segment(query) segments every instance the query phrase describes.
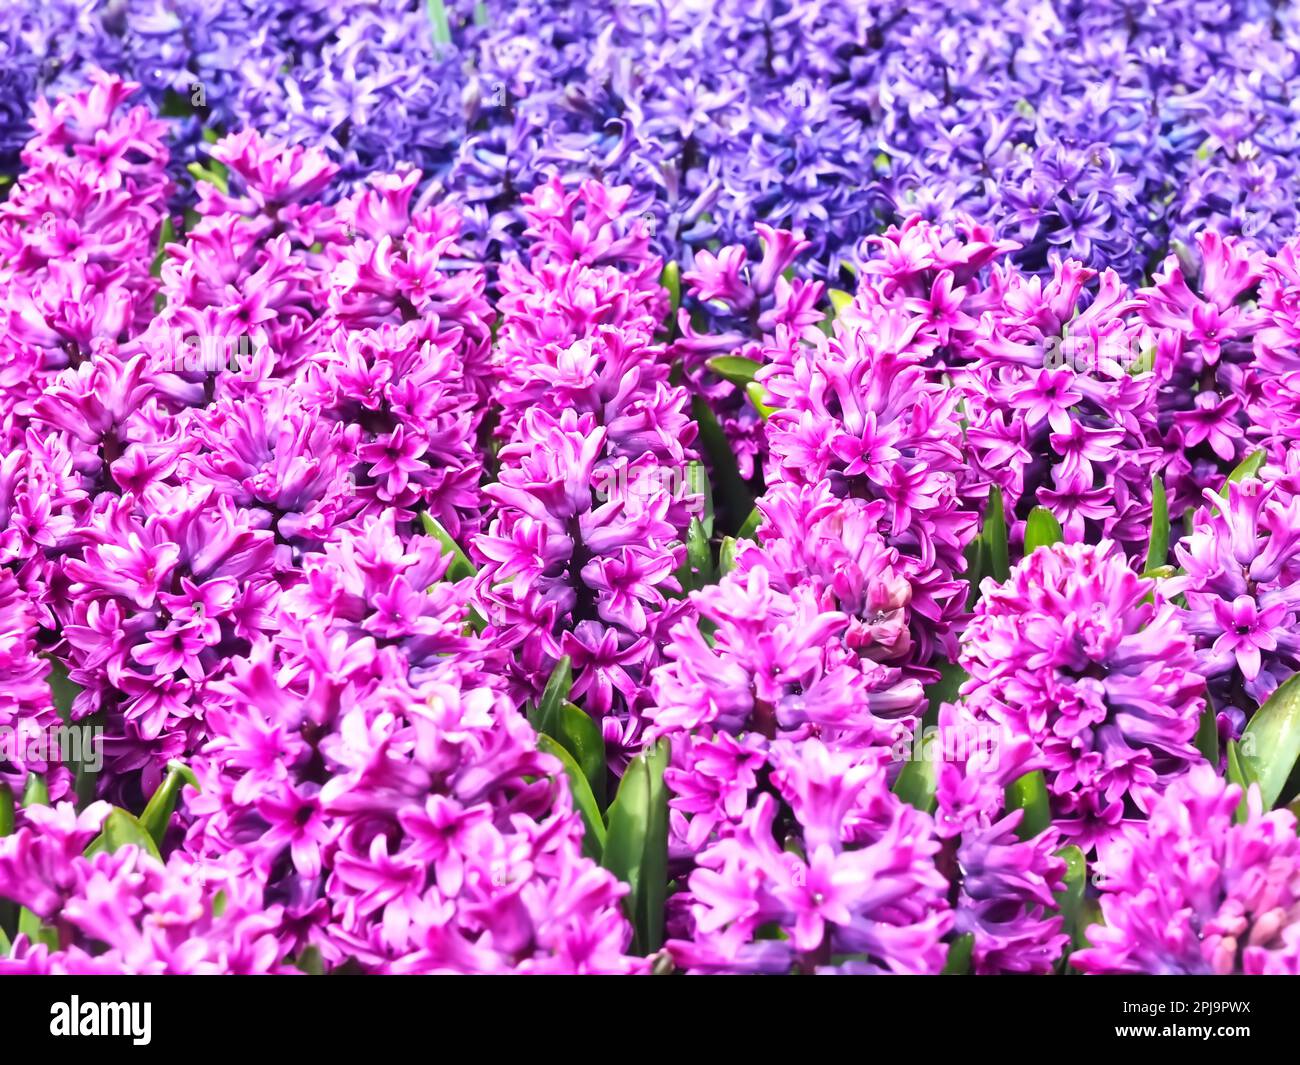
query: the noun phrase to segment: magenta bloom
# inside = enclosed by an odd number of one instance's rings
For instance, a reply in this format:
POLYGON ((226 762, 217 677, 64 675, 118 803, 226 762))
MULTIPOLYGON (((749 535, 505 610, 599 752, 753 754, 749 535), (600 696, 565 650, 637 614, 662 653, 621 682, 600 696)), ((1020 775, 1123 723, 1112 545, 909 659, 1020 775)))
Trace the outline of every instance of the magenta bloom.
POLYGON ((632 932, 619 907, 620 885, 581 854, 581 829, 553 759, 538 752, 531 728, 501 691, 499 650, 467 630, 468 581, 444 581, 449 559, 431 537, 402 538, 390 513, 367 521, 307 560, 303 580, 282 594, 279 631, 257 642, 210 693, 207 745, 196 765, 204 790, 188 798, 191 817, 184 848, 197 859, 230 862, 267 888, 268 898, 283 906, 274 927, 286 955, 315 946, 328 967, 350 958, 374 972, 630 972, 643 965, 624 953, 632 932))
POLYGON ((936 635, 945 633, 944 601, 956 590, 933 570, 925 570, 886 544, 880 532, 886 509, 882 502, 835 498, 827 481, 798 488, 781 482, 757 502, 765 520, 758 533, 761 550, 746 548, 737 556, 737 571, 741 576, 762 568, 771 580, 784 591, 806 584, 817 593, 827 608, 844 611, 851 618, 843 637, 846 645, 871 661, 911 669, 929 660, 936 635))
POLYGON ((674 629, 666 654, 670 661, 655 671, 653 689, 655 705, 646 711, 657 733, 705 728, 735 733, 754 732, 772 739, 785 730, 800 736, 841 729, 847 743, 887 744, 895 731, 890 721, 917 709, 921 696, 920 685, 851 651, 843 642, 851 623, 846 613, 825 606, 813 589, 804 584, 787 589, 774 585, 767 569, 757 565, 691 595, 700 617, 686 616, 674 629), (702 621, 712 630, 707 641, 702 632, 702 621))
POLYGON ((1293 493, 1294 478, 1286 477, 1266 482, 1254 479, 1228 484, 1223 495, 1207 490, 1204 505, 1196 512, 1193 533, 1174 549, 1183 573, 1169 581, 1170 595, 1181 595, 1186 604, 1184 625, 1197 639, 1198 669, 1211 680, 1218 707, 1248 713, 1300 666, 1300 638, 1296 621, 1300 603, 1300 502, 1293 493))
POLYGON ((882 762, 847 752, 836 753, 812 739, 800 745, 782 741, 772 746, 773 781, 802 828, 801 848, 781 847, 773 828, 779 805, 772 794, 761 794, 732 832, 702 851, 688 885, 692 940, 671 940, 667 947, 678 964, 692 972, 759 972, 934 973, 941 967, 946 952, 940 940, 952 920, 944 899, 946 883, 931 861, 938 848, 929 819, 887 792, 882 762), (787 933, 778 938, 757 935, 765 928, 787 933))
POLYGON ((936 646, 953 651, 949 629, 963 611, 963 549, 975 532, 976 518, 960 499, 962 440, 957 394, 925 365, 938 344, 925 321, 864 284, 855 302, 840 314, 829 337, 817 332, 815 343, 778 348, 759 376, 777 408, 766 426, 770 453, 768 481, 800 487, 826 482, 832 496, 876 501, 873 519, 884 542, 899 553, 901 565, 923 590, 924 610, 935 623, 920 651, 924 657, 936 646))
POLYGON ((489 623, 489 636, 517 656, 510 667, 518 699, 536 698, 559 658, 569 655, 574 669, 573 697, 602 724, 612 765, 622 765, 638 749, 650 670, 661 660, 660 644, 682 608, 679 572, 686 558, 684 542, 692 516, 702 512, 702 502, 686 483, 696 426, 689 418, 687 391, 671 382, 671 354, 655 337, 668 310, 659 261, 650 250, 645 223, 626 209, 630 190, 589 181, 570 192, 557 180, 539 187, 525 199, 531 240, 528 265, 513 260, 503 266, 494 396, 500 447, 496 482, 483 490, 494 505, 486 529, 472 543, 480 567, 476 607, 489 623))
POLYGON ((534 408, 525 417, 513 442, 502 449, 499 480, 484 491, 498 506, 497 516, 476 542, 477 553, 486 560, 479 577, 482 607, 504 647, 519 650, 527 685, 538 687, 561 655, 568 654, 579 664, 576 695, 590 694, 589 710, 604 717, 617 707, 636 706, 657 654, 656 634, 676 612, 669 598, 681 592, 676 572, 686 557, 680 527, 671 520, 676 506, 671 489, 655 476, 658 468, 651 453, 632 462, 608 456, 608 431, 591 416, 567 412, 558 419, 534 408), (610 636, 618 658, 612 661, 599 649, 610 636))
POLYGON ((707 362, 713 356, 733 356, 764 364, 782 359, 801 338, 814 339, 825 316, 822 306, 825 283, 797 276, 798 261, 811 245, 798 233, 757 223, 755 229, 762 255, 754 262, 746 245, 734 244, 720 249, 716 255, 702 247, 693 253, 693 269, 682 273, 683 288, 694 299, 698 309, 693 314, 684 307, 678 309, 676 327, 680 335, 675 345, 695 393, 706 401, 734 454, 740 475, 750 481, 761 467, 768 448, 764 424, 745 390, 708 369, 707 362))
POLYGON ((1253 298, 1266 269, 1266 259, 1252 242, 1206 230, 1182 256, 1170 255, 1155 274, 1153 286, 1139 290, 1142 317, 1152 329, 1155 370, 1160 382, 1158 404, 1163 455, 1162 478, 1172 494, 1171 514, 1198 504, 1202 490, 1220 485, 1222 474, 1246 454, 1249 425, 1244 413, 1258 390, 1247 382, 1258 373, 1251 367, 1267 319, 1253 298))
POLYGON ((954 933, 973 935, 972 962, 976 974, 1051 972, 1067 943, 1055 896, 1062 888, 1066 864, 1056 853, 1061 844, 1061 832, 1054 824, 1027 841, 1016 834, 1024 815, 1019 810, 1008 814, 1004 807, 1007 787, 1026 774, 1046 767, 1047 761, 1030 738, 1017 734, 1011 726, 979 720, 967 702, 943 705, 938 712, 938 728, 930 741, 936 753, 936 831, 944 842, 938 865, 951 881, 954 904, 954 933))
MULTIPOLYGON (((669 949, 678 965, 699 972, 879 971, 934 972, 943 962, 942 938, 949 925, 944 879, 932 860, 938 849, 930 818, 890 794, 889 743, 904 734, 921 701, 920 683, 870 658, 895 659, 909 651, 901 617, 883 619, 879 607, 902 610, 908 583, 890 569, 898 559, 851 507, 827 496, 810 552, 827 551, 825 567, 803 574, 794 531, 775 526, 761 547, 749 545, 719 584, 691 594, 699 618, 687 614, 673 630, 666 664, 655 670, 648 716, 654 733, 672 736, 672 759, 665 778, 672 792, 670 854, 691 871, 687 894, 675 899, 669 949), (834 520, 841 505, 846 519, 842 528, 834 520), (766 933, 779 929, 789 934, 778 941, 766 933), (853 620, 843 606, 867 615, 853 620)), ((774 515, 799 499, 774 503, 774 515)))
POLYGON ((974 716, 1031 738, 1045 762, 1053 810, 1062 833, 1084 846, 1113 833, 1122 821, 1148 811, 1160 792, 1201 757, 1192 743, 1204 705, 1204 680, 1196 671, 1192 643, 1179 621, 1177 608, 1162 598, 1146 601, 1153 584, 1137 577, 1111 543, 1098 546, 1060 544, 1039 550, 1015 567, 1008 582, 1000 587, 987 578, 973 621, 963 637, 962 663, 972 677, 961 689, 974 716))
POLYGON ((238 874, 228 862, 195 862, 183 853, 174 854, 165 865, 132 845, 88 858, 81 853, 98 833, 109 806, 101 801, 77 814, 70 803, 24 809, 15 833, 0 840, 0 896, 30 908, 57 937, 56 950, 20 934, 7 958, 0 958, 0 974, 168 974, 260 974, 291 971, 275 933, 282 908, 267 904, 258 881, 238 874))
POLYGON ((68 770, 51 759, 50 729, 58 727, 60 718, 52 702, 47 681, 50 665, 37 656, 34 638, 35 614, 11 573, 0 567, 0 727, 5 730, 5 743, 0 752, 0 779, 19 795, 29 771, 47 776, 47 785, 56 798, 61 796, 70 783, 68 770))
POLYGON ((1300 975, 1300 848, 1295 817, 1286 809, 1263 813, 1256 788, 1243 800, 1241 789, 1218 778, 1210 766, 1200 765, 1172 784, 1151 811, 1147 823, 1136 826, 1099 852, 1101 911, 1104 923, 1089 928, 1090 948, 1072 954, 1070 962, 1087 973, 1300 975), (1237 824, 1234 815, 1241 801, 1249 803, 1246 822, 1237 824))
POLYGON ((1282 4, 764 4, 300 3, 18 0, 0 17, 0 654, 0 973, 935 973, 968 956, 974 974, 1059 972, 1101 895, 1103 916, 1074 963, 1084 972, 1300 972, 1300 877, 1293 811, 1268 813, 1214 776, 1201 726, 1230 740, 1300 665, 1300 252, 1296 209, 1296 16, 1282 4), (176 807, 141 849, 104 830, 145 809, 171 758, 176 807), (636 796, 618 778, 651 745, 664 777, 636 796), (1036 507, 1057 519, 1063 542, 1024 552, 1036 507), (538 701, 562 661, 572 675, 556 715, 538 701), (1167 546, 1152 521, 1162 495, 1172 522, 1167 546), (67 724, 93 745, 75 767, 67 724), (1077 902, 1077 847, 1093 875, 1077 902), (991 500, 1006 509, 1006 559, 991 500))
POLYGON ((1300 441, 1300 346, 1300 241, 1292 237, 1264 265, 1264 275, 1259 286, 1257 306, 1262 321, 1253 338, 1252 351, 1254 358, 1240 390, 1247 404, 1249 417, 1248 435, 1263 444, 1277 464, 1284 466, 1300 441))

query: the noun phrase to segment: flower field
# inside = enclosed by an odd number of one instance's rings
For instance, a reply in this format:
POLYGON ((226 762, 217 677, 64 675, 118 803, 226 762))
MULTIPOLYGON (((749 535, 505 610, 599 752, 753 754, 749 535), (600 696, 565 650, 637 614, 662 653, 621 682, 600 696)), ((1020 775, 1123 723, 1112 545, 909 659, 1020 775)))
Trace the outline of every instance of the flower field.
POLYGON ((0 974, 1300 974, 1300 8, 1264 0, 592 0, 12 0, 0 26, 0 974))

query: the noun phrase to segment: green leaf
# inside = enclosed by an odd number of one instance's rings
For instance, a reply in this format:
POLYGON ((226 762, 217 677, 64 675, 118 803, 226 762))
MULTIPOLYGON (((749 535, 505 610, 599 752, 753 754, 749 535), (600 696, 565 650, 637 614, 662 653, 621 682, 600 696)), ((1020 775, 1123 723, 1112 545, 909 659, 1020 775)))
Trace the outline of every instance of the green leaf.
POLYGON ((47 785, 43 777, 34 773, 29 773, 25 780, 21 805, 26 808, 38 805, 45 806, 50 805, 50 799, 47 785))
POLYGON ((639 893, 651 818, 650 811, 649 765, 645 755, 639 755, 630 762, 620 782, 616 796, 608 811, 608 828, 602 861, 604 866, 631 889, 623 901, 628 916, 634 923, 639 912, 639 893))
POLYGON ((210 183, 224 194, 228 194, 229 190, 227 171, 223 164, 213 160, 212 168, 206 168, 198 162, 189 163, 186 169, 197 181, 210 183))
MULTIPOLYGON (((701 448, 709 460, 714 476, 715 500, 721 500, 730 523, 738 521, 741 515, 749 514, 754 505, 753 497, 740 472, 731 446, 712 411, 702 396, 696 395, 692 399, 692 414, 699 427, 699 440, 701 448)), ((727 532, 733 531, 728 527, 720 531, 727 532)))
POLYGON ((541 697, 530 720, 536 731, 552 736, 556 735, 561 708, 568 700, 572 684, 572 667, 571 658, 566 655, 561 658, 553 669, 541 697))
POLYGON ((939 679, 926 686, 925 691, 928 704, 924 719, 931 724, 937 724, 939 707, 944 703, 956 703, 959 699, 959 689, 969 678, 969 673, 957 663, 944 660, 937 664, 940 674, 939 679))
POLYGON ((1006 788, 1005 806, 1007 811, 1024 810, 1024 815, 1016 831, 1022 840, 1032 840, 1051 825, 1050 804, 1043 771, 1037 770, 1022 776, 1006 788))
MULTIPOLYGON (((103 725, 104 713, 100 712, 83 719, 73 727, 80 728, 83 742, 80 746, 80 757, 70 763, 75 773, 73 790, 78 808, 83 807, 94 798, 96 788, 95 775, 99 768, 92 771, 91 767, 96 761, 85 748, 85 742, 96 743, 96 730, 103 725)), ((84 689, 70 680, 66 666, 53 655, 45 655, 51 667, 47 680, 50 689, 52 701, 64 724, 72 726, 72 708, 75 698, 84 689)))
POLYGON ((1077 845, 1069 845, 1058 851, 1057 856, 1066 862, 1063 890, 1055 895, 1063 920, 1062 930, 1070 937, 1070 946, 1067 950, 1066 957, 1071 949, 1084 949, 1087 945, 1085 934, 1087 924, 1085 908, 1087 862, 1082 850, 1077 845))
POLYGON ((138 820, 158 846, 162 845, 165 833, 175 808, 182 784, 187 783, 196 789, 200 786, 193 772, 181 762, 173 760, 168 763, 168 771, 165 777, 150 799, 138 820))
POLYGON ((15 825, 15 799, 11 787, 6 783, 0 782, 0 839, 12 833, 15 825))
POLYGON ((991 484, 979 536, 966 548, 967 578, 970 587, 967 605, 968 609, 973 609, 980 597, 980 585, 985 577, 991 577, 1000 584, 1008 579, 1010 569, 1007 524, 1004 504, 1001 488, 991 484))
MULTIPOLYGON (((937 786, 937 765, 930 755, 929 748, 935 739, 935 735, 922 732, 920 739, 914 738, 909 747, 911 755, 905 763, 892 789, 893 793, 900 799, 925 813, 932 813, 936 805, 935 798, 937 786)), ((925 725, 918 725, 918 729, 924 729, 925 725)))
POLYGON ((966 933, 956 937, 950 944, 946 961, 940 975, 964 975, 969 974, 971 965, 974 940, 974 934, 966 933))
POLYGON ((1249 813, 1246 794, 1254 781, 1248 765, 1239 753, 1238 744, 1234 741, 1228 741, 1226 753, 1227 769, 1226 776, 1229 782, 1241 786, 1243 793, 1235 814, 1235 822, 1244 823, 1248 818, 1249 813))
POLYGON ((1060 523, 1050 511, 1042 507, 1034 507, 1029 514, 1026 524, 1024 551, 1026 557, 1030 555, 1040 546, 1049 546, 1062 541, 1063 535, 1060 523))
POLYGON ((1001 489, 994 484, 990 489, 984 521, 983 535, 989 552, 990 574, 1001 584, 1009 578, 1009 554, 1006 518, 1001 489))
POLYGON ((1196 748, 1210 764, 1217 769, 1219 764, 1219 757, 1217 712, 1211 701, 1207 691, 1206 696, 1206 705, 1200 717, 1197 731, 1194 741, 1196 748))
POLYGON ((605 744, 600 726, 583 710, 571 702, 565 702, 556 716, 556 732, 550 735, 570 753, 587 780, 599 806, 604 807, 605 786, 607 767, 605 744))
POLYGON ((955 663, 943 661, 938 664, 941 676, 925 688, 927 707, 917 728, 921 730, 919 741, 914 734, 910 744, 911 755, 904 765, 892 789, 899 798, 923 812, 930 813, 934 811, 937 782, 937 760, 930 755, 930 746, 936 738, 936 733, 925 731, 937 725, 941 705, 946 702, 956 702, 959 697, 958 690, 969 676, 963 668, 955 663))
POLYGON ((692 518, 688 529, 687 542, 687 559, 688 577, 693 587, 700 588, 712 583, 714 579, 712 555, 709 539, 699 518, 692 518))
POLYGON ((626 911, 634 927, 637 953, 652 954, 662 943, 664 902, 667 888, 667 792, 662 780, 668 757, 667 740, 661 740, 654 748, 634 758, 627 768, 609 813, 609 823, 602 863, 612 873, 629 886, 630 892, 624 900, 626 911))
POLYGON ((1156 350, 1154 346, 1148 345, 1141 348, 1138 356, 1126 370, 1127 374, 1132 377, 1136 377, 1142 374, 1151 372, 1154 368, 1156 350))
POLYGON ((642 876, 642 904, 639 911, 639 921, 644 929, 643 944, 647 955, 659 950, 663 943, 664 913, 668 884, 668 793, 664 778, 671 751, 669 740, 661 739, 646 756, 649 768, 650 818, 642 876))
POLYGON ((852 303, 854 297, 851 293, 838 289, 833 288, 828 290, 828 296, 832 307, 833 317, 838 317, 845 307, 852 303))
POLYGON ((160 229, 156 252, 151 269, 151 275, 156 278, 160 277, 162 267, 166 259, 166 245, 175 240, 175 231, 172 219, 169 215, 164 220, 160 229))
POLYGON ((756 380, 746 385, 746 392, 749 399, 762 421, 766 422, 775 411, 775 407, 771 405, 771 399, 763 385, 756 380))
POLYGON ((538 749, 560 760, 568 781, 574 807, 584 822, 584 853, 594 861, 602 861, 606 846, 606 831, 599 807, 586 776, 571 754, 553 738, 545 734, 537 734, 538 749))
POLYGON ((734 537, 726 536, 721 541, 718 554, 718 574, 721 578, 734 569, 737 541, 734 537))
POLYGON ((53 951, 59 948, 58 932, 44 923, 41 918, 32 911, 24 907, 19 910, 17 930, 18 934, 27 936, 33 944, 43 944, 53 951))
POLYGON ((754 360, 737 356, 716 356, 707 360, 706 365, 717 375, 733 383, 743 387, 752 382, 757 371, 761 368, 762 364, 754 360))
POLYGON ((703 503, 703 512, 701 520, 707 537, 712 537, 714 530, 714 519, 715 515, 711 483, 705 465, 698 461, 691 461, 687 467, 687 483, 690 494, 701 496, 703 503))
POLYGON ((944 970, 939 974, 948 977, 963 977, 971 972, 971 953, 975 948, 975 937, 974 932, 966 932, 966 934, 960 935, 948 945, 948 961, 944 961, 944 970))
POLYGON ((1253 716, 1243 733, 1238 752, 1250 777, 1259 783, 1264 809, 1271 809, 1276 803, 1300 755, 1300 674, 1294 674, 1279 686, 1253 716))
MULTIPOLYGON (((1274 809, 1290 805, 1300 794, 1300 760, 1288 778, 1280 797, 1274 804, 1274 809)), ((1297 832, 1300 833, 1300 827, 1297 832)))
POLYGON ((73 789, 76 803, 79 809, 83 808, 95 798, 97 787, 96 777, 102 768, 102 757, 93 756, 94 746, 91 747, 91 755, 86 752, 86 736, 92 745, 97 743, 101 745, 100 755, 102 755, 102 729, 107 711, 100 711, 88 717, 83 718, 79 724, 83 731, 82 756, 76 763, 73 789))
POLYGON ((1250 478, 1257 478, 1266 457, 1265 451, 1261 449, 1246 456, 1228 475, 1225 483, 1239 483, 1250 478))
POLYGON ((155 858, 161 860, 159 852, 153 838, 137 818, 126 810, 115 807, 109 813, 104 821, 101 833, 90 843, 85 852, 87 857, 100 853, 112 853, 124 846, 133 845, 145 851, 155 858))
POLYGON ((159 113, 166 117, 189 118, 194 112, 194 108, 190 101, 190 97, 179 92, 174 89, 168 88, 164 94, 159 113))
POLYGON ((755 506, 740 527, 736 535, 736 539, 756 539, 757 531, 761 524, 763 516, 761 511, 755 506))
POLYGON ((476 575, 476 570, 465 553, 440 523, 426 511, 421 513, 421 519, 425 532, 438 540, 442 548, 442 554, 451 554, 452 560, 443 578, 454 582, 476 575))
POLYGON ((1170 535, 1170 522, 1168 513, 1166 492, 1159 474, 1152 474, 1153 512, 1145 570, 1149 573, 1165 565, 1167 561, 1170 535))
POLYGON ((671 261, 664 266, 661 276, 661 283, 668 293, 670 301, 669 320, 670 326, 676 322, 677 312, 681 304, 681 294, 680 265, 675 261, 671 261))
POLYGON ((449 19, 444 0, 428 0, 427 8, 432 27, 432 38, 435 45, 442 46, 450 45, 452 39, 449 19))
POLYGON ((972 610, 980 598, 980 586, 989 569, 989 564, 987 546, 982 535, 978 535, 967 546, 964 553, 966 563, 965 576, 969 584, 967 603, 967 611, 972 610))
POLYGON ((83 689, 69 679, 68 668, 59 660, 51 655, 44 655, 51 667, 47 680, 53 703, 62 721, 66 724, 71 722, 71 710, 74 699, 83 689))

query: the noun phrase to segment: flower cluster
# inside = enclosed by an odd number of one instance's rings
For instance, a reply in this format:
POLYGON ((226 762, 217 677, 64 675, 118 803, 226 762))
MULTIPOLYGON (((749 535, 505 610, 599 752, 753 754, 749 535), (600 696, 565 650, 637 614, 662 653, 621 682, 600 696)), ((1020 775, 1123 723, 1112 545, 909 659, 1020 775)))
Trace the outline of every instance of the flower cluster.
POLYGON ((54 778, 48 788, 56 797, 66 791, 69 783, 66 768, 51 763, 45 738, 60 721, 46 680, 51 666, 37 655, 33 611, 12 573, 0 568, 0 649, 0 728, 6 729, 7 743, 0 751, 0 784, 9 788, 10 794, 22 788, 29 773, 54 778))
POLYGON ((31 973, 850 973, 1279 972, 1297 969, 1295 680, 1300 668, 1300 169, 1300 15, 1269 0, 1049 3, 624 0, 19 0, 0 11, 0 971, 31 973))
POLYGON ((935 973, 946 955, 940 940, 951 919, 943 897, 948 884, 930 860, 938 847, 926 816, 893 796, 883 786, 883 767, 845 753, 837 756, 814 739, 797 747, 778 742, 770 750, 770 781, 775 793, 763 792, 740 818, 733 832, 702 850, 689 883, 691 939, 669 945, 675 961, 692 972, 935 973), (781 809, 797 818, 799 835, 783 837, 774 823, 781 809), (767 929, 779 929, 789 934, 770 938, 758 934, 767 929))
POLYGON ((957 936, 972 936, 972 968, 975 973, 1049 973, 1061 957, 1069 939, 1060 908, 1066 865, 1058 850, 1063 835, 1056 825, 1036 829, 1028 824, 1025 809, 1008 809, 1007 788, 1050 764, 1035 743, 1008 724, 983 722, 971 703, 944 704, 939 711, 939 725, 932 741, 943 760, 936 769, 936 832, 944 842, 938 863, 951 882, 951 895, 955 898, 953 930, 957 936))
POLYGON ((1218 779, 1210 767, 1202 764, 1174 783, 1139 830, 1103 853, 1101 864, 1101 923, 1089 929, 1090 948, 1073 954, 1072 963, 1084 971, 1102 973, 1295 975, 1300 972, 1300 848, 1294 816, 1286 810, 1262 811, 1257 790, 1243 797, 1241 788, 1218 779), (1248 804, 1244 822, 1235 816, 1240 803, 1248 804))
POLYGON ((769 484, 822 485, 836 498, 868 500, 883 541, 897 551, 910 580, 918 585, 929 625, 917 658, 923 665, 933 645, 952 651, 951 626, 964 607, 963 552, 975 533, 976 516, 962 498, 963 440, 958 393, 946 385, 928 362, 945 336, 949 323, 907 299, 888 280, 878 286, 867 281, 833 322, 829 336, 817 332, 811 344, 797 344, 792 329, 778 326, 778 343, 757 375, 776 409, 768 420, 769 484))
POLYGON ((1296 120, 1288 95, 1297 77, 1295 12, 1260 0, 1241 0, 1210 12, 1194 0, 1173 0, 1149 9, 1114 0, 1085 5, 892 3, 861 11, 801 0, 756 7, 738 0, 708 5, 650 0, 552 4, 531 0, 447 0, 428 12, 420 1, 305 3, 276 0, 75 2, 11 4, 0 24, 6 75, 0 90, 0 163, 13 168, 26 116, 42 92, 77 88, 96 64, 143 83, 157 109, 169 115, 179 161, 202 159, 203 129, 258 128, 288 142, 322 148, 340 165, 343 189, 408 159, 469 207, 474 245, 486 258, 517 243, 525 224, 519 196, 559 170, 630 186, 636 210, 654 219, 660 253, 687 264, 715 238, 756 248, 755 222, 805 231, 811 246, 810 268, 830 279, 858 258, 861 239, 879 226, 919 213, 936 220, 977 214, 1020 245, 1016 263, 1031 272, 1049 271, 1055 252, 1133 280, 1177 242, 1209 227, 1278 247, 1295 226, 1296 120))
POLYGON ((623 888, 581 853, 581 824, 556 780, 558 762, 537 750, 535 735, 486 671, 491 645, 465 633, 468 585, 441 581, 449 562, 434 540, 402 545, 389 518, 376 520, 309 562, 305 582, 285 594, 283 632, 257 645, 220 687, 208 716, 209 739, 196 766, 202 790, 193 800, 186 850, 203 859, 235 864, 261 884, 278 907, 274 931, 282 956, 315 951, 330 968, 349 959, 375 972, 501 971, 632 972, 641 962, 624 954, 630 932, 617 904, 623 888))
POLYGON ((1300 669, 1300 637, 1296 622, 1300 601, 1300 502, 1284 482, 1264 483, 1254 478, 1228 484, 1222 495, 1207 489, 1205 505, 1196 511, 1192 534, 1175 549, 1181 573, 1167 583, 1170 593, 1180 595, 1185 606, 1183 627, 1197 639, 1198 671, 1210 680, 1216 707, 1233 718, 1231 734, 1238 734, 1245 714, 1267 699, 1282 681, 1300 669))
POLYGON ((17 831, 0 840, 0 894, 42 920, 42 931, 35 940, 24 933, 16 938, 7 958, 0 958, 0 973, 28 975, 105 975, 125 972, 150 975, 263 974, 286 971, 274 932, 281 908, 266 905, 258 883, 219 863, 199 863, 182 853, 174 854, 165 865, 138 845, 111 852, 86 853, 111 810, 103 801, 78 812, 68 803, 24 809, 17 831))
POLYGON ((1180 623, 1176 606, 1162 598, 1151 599, 1152 584, 1136 576, 1111 542, 1056 546, 1038 549, 1014 569, 1004 586, 986 580, 983 596, 964 635, 961 662, 971 676, 962 688, 970 712, 1032 740, 1045 762, 1048 789, 1056 822, 1066 836, 1087 844, 1109 836, 1127 819, 1149 810, 1159 792, 1202 757, 1192 743, 1204 708, 1204 679, 1194 671, 1193 643, 1180 623))
MULTIPOLYGON (((836 574, 827 566, 825 580, 801 574, 790 545, 773 536, 766 547, 747 547, 719 584, 692 594, 698 617, 688 616, 673 631, 666 664, 654 674, 653 733, 672 737, 672 761, 665 778, 673 793, 670 855, 693 866, 687 895, 679 899, 679 938, 668 945, 678 963, 691 970, 818 971, 831 965, 831 955, 849 955, 844 971, 934 972, 943 964, 940 940, 950 920, 944 900, 946 883, 931 859, 939 848, 929 818, 889 794, 890 744, 921 704, 920 684, 865 656, 874 650, 889 658, 907 654, 906 631, 898 619, 873 626, 844 612, 835 593, 882 607, 890 596, 906 601, 908 584, 892 575, 883 543, 873 529, 848 526, 838 548, 862 553, 836 574), (767 925, 791 931, 788 941, 770 942, 761 933, 767 925), (799 575, 787 585, 783 561, 799 575)), ((832 515, 821 523, 828 547, 835 530, 832 515)))
POLYGON ((478 606, 500 646, 519 651, 518 688, 523 697, 536 697, 558 661, 566 655, 574 666, 574 693, 602 724, 612 760, 638 747, 644 692, 668 626, 679 611, 686 533, 701 501, 689 481, 695 426, 686 413, 687 392, 670 381, 670 351, 656 336, 667 309, 658 260, 650 251, 644 223, 626 210, 628 192, 589 182, 569 193, 556 181, 527 196, 531 255, 528 265, 512 260, 502 267, 496 355, 496 422, 503 443, 496 455, 496 481, 483 490, 493 504, 489 526, 473 543, 480 559, 478 606))

